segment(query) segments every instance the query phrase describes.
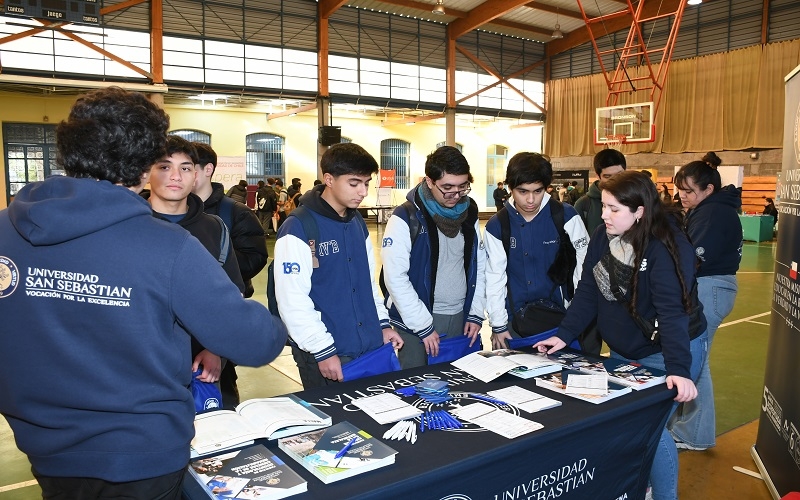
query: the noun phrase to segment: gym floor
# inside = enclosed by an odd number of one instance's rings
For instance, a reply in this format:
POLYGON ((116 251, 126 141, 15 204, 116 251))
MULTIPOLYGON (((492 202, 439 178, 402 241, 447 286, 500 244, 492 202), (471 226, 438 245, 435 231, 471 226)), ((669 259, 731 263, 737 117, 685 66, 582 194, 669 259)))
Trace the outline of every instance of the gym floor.
MULTIPOLYGON (((717 416, 717 447, 703 452, 684 451, 680 453, 680 499, 697 500, 730 498, 760 500, 770 500, 771 496, 762 480, 734 470, 734 465, 758 473, 749 451, 756 439, 762 387, 770 328, 775 241, 757 243, 745 242, 742 261, 738 275, 739 291, 734 309, 717 332, 711 354, 711 368, 714 381, 717 416)), ((269 397, 302 390, 296 368, 287 347, 281 356, 268 366, 257 368, 238 367, 241 400, 259 397, 269 397)), ((3 418, 0 422, 0 500, 28 500, 41 498, 40 490, 32 476, 27 458, 16 448, 13 435, 3 418)), ((264 270, 254 281, 256 292, 255 299, 266 304, 266 274, 264 270)), ((382 238, 383 226, 374 224, 368 222, 376 251, 382 238)), ((490 331, 487 321, 481 333, 485 347, 489 345, 490 331)), ((271 254, 276 239, 272 236, 267 242, 271 254)))

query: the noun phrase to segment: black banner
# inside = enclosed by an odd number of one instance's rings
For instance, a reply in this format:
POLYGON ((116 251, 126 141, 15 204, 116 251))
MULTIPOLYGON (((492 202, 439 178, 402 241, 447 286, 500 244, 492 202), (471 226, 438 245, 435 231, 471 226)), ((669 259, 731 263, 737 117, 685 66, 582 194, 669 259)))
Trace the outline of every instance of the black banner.
POLYGON ((800 277, 797 272, 800 261, 800 66, 787 77, 786 86, 784 146, 780 188, 779 223, 774 280, 770 335, 757 440, 752 453, 773 496, 777 498, 793 491, 800 491, 800 384, 800 364, 797 359, 800 354, 800 277))

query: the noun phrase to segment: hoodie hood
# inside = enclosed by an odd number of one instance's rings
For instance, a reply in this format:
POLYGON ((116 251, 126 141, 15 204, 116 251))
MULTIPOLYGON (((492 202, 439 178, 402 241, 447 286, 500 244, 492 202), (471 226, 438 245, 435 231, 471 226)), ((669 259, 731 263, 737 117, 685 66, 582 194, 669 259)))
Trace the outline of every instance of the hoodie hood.
POLYGON ((599 186, 600 181, 598 180, 591 183, 587 191, 586 195, 590 198, 600 200, 601 198, 601 190, 599 186))
POLYGON ((344 218, 340 216, 321 196, 327 186, 320 184, 300 196, 299 200, 301 205, 323 216, 336 221, 343 222, 349 222, 358 213, 357 209, 353 209, 347 208, 344 218))
POLYGON ((211 213, 217 213, 219 209, 213 210, 220 202, 223 196, 225 196, 225 191, 224 187, 221 183, 213 182, 211 184, 212 188, 212 192, 209 196, 204 203, 205 210, 211 213))
POLYGON ((150 217, 151 211, 149 204, 137 194, 125 187, 112 184, 108 181, 60 176, 54 176, 44 181, 28 184, 17 194, 8 208, 9 219, 19 234, 33 245, 51 245, 66 242, 98 231, 135 217, 146 216, 150 217))
POLYGON ((738 188, 733 185, 728 185, 723 187, 717 192, 708 197, 699 204, 696 208, 699 208, 706 205, 715 204, 720 204, 732 207, 738 211, 741 207, 742 203, 741 194, 741 188, 738 188))

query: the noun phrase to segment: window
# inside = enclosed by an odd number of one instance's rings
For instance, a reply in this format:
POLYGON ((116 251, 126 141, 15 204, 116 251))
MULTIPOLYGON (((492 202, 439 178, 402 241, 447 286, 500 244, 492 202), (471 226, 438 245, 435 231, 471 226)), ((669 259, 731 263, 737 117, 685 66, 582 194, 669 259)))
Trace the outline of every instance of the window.
POLYGON ((342 136, 340 140, 340 143, 352 143, 352 139, 347 137, 342 136))
POLYGON ((64 175, 64 171, 58 169, 55 162, 56 154, 55 125, 15 123, 3 123, 4 149, 6 153, 6 181, 7 188, 6 201, 10 202, 17 192, 28 183, 42 180, 52 175, 64 175))
POLYGON ((193 142, 197 142, 206 144, 211 146, 211 138, 210 134, 202 131, 189 129, 183 129, 179 130, 174 130, 169 132, 169 134, 179 136, 188 141, 193 142))
MULTIPOLYGON (((454 146, 457 150, 463 154, 463 145, 459 143, 455 143, 455 146, 454 146)), ((436 149, 438 149, 446 145, 446 142, 443 141, 436 144, 436 149)))
POLYGON ((249 134, 246 138, 246 172, 248 184, 257 184, 259 180, 265 180, 266 177, 284 178, 284 169, 285 165, 284 152, 285 139, 277 135, 266 133, 249 134))
POLYGON ((487 187, 486 194, 487 198, 486 206, 493 207, 494 205, 493 193, 497 186, 497 183, 505 180, 505 176, 506 162, 508 154, 508 148, 504 146, 495 144, 488 147, 487 156, 487 166, 486 171, 487 187))
POLYGON ((395 170, 395 187, 398 189, 410 189, 410 143, 399 139, 386 139, 381 142, 381 149, 380 168, 384 170, 395 170))

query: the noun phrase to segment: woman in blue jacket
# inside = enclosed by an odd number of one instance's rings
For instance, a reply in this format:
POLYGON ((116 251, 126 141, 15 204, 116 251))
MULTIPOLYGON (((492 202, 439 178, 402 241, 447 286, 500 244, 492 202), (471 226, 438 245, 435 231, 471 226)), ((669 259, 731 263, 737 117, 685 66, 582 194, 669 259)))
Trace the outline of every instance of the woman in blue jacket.
MULTIPOLYGON (((698 293, 707 323, 709 353, 716 329, 733 308, 738 288, 736 276, 742 253, 742 227, 737 213, 741 206, 741 191, 732 185, 721 187, 721 178, 717 168, 722 162, 715 153, 710 152, 700 161, 693 161, 683 166, 674 177, 683 208, 687 210, 685 227, 699 261, 697 272, 698 293)), ((712 380, 707 355, 703 362, 697 384, 698 396, 694 401, 686 403, 676 412, 668 426, 679 448, 702 451, 715 445, 715 411, 712 380)))
MULTIPOLYGON (((556 335, 538 343, 535 347, 552 353, 569 344, 595 319, 602 338, 610 347, 612 357, 630 360, 667 371, 667 388, 677 389, 676 404, 694 399, 697 392, 693 381, 698 377, 706 343, 705 323, 692 290, 695 282, 695 259, 692 247, 670 210, 660 202, 655 186, 649 178, 640 172, 625 171, 602 183, 603 224, 592 235, 575 296, 556 335), (640 325, 657 320, 659 336, 653 341, 640 325)), ((650 476, 653 499, 677 499, 678 462, 676 445, 665 428, 660 437, 650 476)))

